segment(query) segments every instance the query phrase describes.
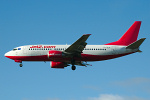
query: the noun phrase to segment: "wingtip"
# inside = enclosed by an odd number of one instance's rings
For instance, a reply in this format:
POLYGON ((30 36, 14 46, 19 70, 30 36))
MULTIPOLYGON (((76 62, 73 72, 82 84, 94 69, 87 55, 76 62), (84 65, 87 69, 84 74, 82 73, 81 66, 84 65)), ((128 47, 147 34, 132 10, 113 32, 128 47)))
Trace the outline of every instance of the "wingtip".
POLYGON ((82 34, 85 35, 92 35, 90 34, 82 34))
POLYGON ((137 52, 141 53, 143 51, 139 50, 137 52))

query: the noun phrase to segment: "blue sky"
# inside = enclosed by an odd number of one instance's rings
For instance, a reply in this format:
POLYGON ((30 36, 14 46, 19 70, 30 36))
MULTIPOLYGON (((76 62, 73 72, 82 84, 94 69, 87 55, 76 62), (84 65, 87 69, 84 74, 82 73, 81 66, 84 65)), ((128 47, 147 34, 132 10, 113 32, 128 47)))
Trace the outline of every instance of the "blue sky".
POLYGON ((149 25, 150 21, 150 1, 148 0, 85 0, 79 0, 81 1, 73 0, 18 0, 0 0, 0 37, 1 35, 0 43, 1 47, 0 52, 1 52, 0 59, 1 57, 0 70, 0 99, 3 100, 69 100, 150 100, 150 63, 149 59, 150 43, 149 37, 150 29, 149 25), (92 34, 87 41, 88 44, 103 44, 115 41, 120 38, 129 27, 137 20, 142 21, 139 38, 147 37, 141 47, 142 53, 137 53, 115 59, 97 62, 89 62, 94 66, 84 67, 77 67, 77 71, 72 71, 70 67, 63 69, 54 69, 50 68, 49 62, 23 62, 24 67, 20 68, 18 63, 4 57, 4 54, 9 51, 18 46, 33 44, 71 44, 84 34, 92 34))

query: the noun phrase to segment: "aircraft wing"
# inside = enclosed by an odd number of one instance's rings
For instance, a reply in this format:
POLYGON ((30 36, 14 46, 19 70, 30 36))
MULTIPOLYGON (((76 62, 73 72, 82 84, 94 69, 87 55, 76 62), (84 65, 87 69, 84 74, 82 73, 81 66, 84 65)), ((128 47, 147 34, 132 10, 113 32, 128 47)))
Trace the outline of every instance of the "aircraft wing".
POLYGON ((66 53, 76 55, 77 53, 77 55, 82 53, 82 52, 87 44, 85 41, 86 41, 91 34, 84 34, 83 36, 78 39, 78 40, 68 47, 65 51, 66 53))

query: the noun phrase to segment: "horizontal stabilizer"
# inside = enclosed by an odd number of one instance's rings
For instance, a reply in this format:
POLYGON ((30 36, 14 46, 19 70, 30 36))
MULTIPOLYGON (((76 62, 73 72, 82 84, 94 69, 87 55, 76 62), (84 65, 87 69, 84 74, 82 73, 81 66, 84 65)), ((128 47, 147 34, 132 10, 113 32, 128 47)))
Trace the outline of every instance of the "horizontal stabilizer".
POLYGON ((139 47, 143 42, 146 38, 142 38, 133 43, 127 46, 126 49, 135 49, 139 48, 139 47))

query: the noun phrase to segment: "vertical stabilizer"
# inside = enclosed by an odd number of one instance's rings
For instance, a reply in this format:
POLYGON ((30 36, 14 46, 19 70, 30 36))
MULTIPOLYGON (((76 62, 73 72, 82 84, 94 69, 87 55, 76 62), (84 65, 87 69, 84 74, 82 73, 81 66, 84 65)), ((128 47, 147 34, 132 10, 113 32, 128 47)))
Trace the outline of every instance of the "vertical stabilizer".
POLYGON ((141 25, 141 21, 135 21, 133 24, 126 32, 119 40, 111 43, 105 44, 106 45, 118 45, 127 46, 132 43, 136 41, 138 36, 139 30, 141 25))

